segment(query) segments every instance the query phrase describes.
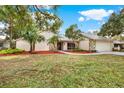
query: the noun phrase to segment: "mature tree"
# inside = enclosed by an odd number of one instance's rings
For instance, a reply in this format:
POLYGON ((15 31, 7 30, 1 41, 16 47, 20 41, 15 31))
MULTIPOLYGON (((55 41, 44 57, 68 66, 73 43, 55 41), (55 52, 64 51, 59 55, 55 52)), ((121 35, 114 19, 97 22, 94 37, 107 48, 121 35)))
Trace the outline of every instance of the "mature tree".
POLYGON ((38 11, 34 13, 34 18, 36 21, 37 25, 41 31, 50 31, 54 33, 58 33, 59 31, 59 29, 62 24, 63 23, 61 19, 59 19, 59 17, 52 13, 48 13, 46 10, 45 14, 49 14, 47 16, 38 11))
POLYGON ((31 49, 30 47, 30 51, 34 51, 35 49, 35 43, 37 42, 41 42, 39 41, 44 40, 43 36, 40 34, 45 31, 50 31, 56 34, 59 32, 59 29, 62 24, 62 22, 55 14, 51 13, 50 13, 46 11, 41 10, 42 7, 38 8, 40 7, 37 8, 40 10, 34 10, 36 11, 32 13, 33 21, 32 21, 35 25, 36 26, 29 25, 28 29, 29 27, 28 32, 27 30, 25 34, 24 32, 24 36, 23 34, 25 40, 26 40, 30 43, 31 49))
POLYGON ((29 10, 35 13, 32 13, 35 15, 33 15, 35 20, 36 20, 37 25, 40 29, 42 31, 50 31, 54 33, 58 33, 58 29, 59 29, 63 22, 62 21, 56 14, 57 8, 60 6, 58 5, 31 5, 30 7, 29 5, 29 10), (49 10, 46 9, 49 8, 49 10))
POLYGON ((80 29, 79 30, 77 24, 74 24, 72 25, 68 28, 66 29, 65 36, 68 37, 68 38, 74 40, 72 41, 78 40, 82 40, 83 39, 83 35, 80 29))
POLYGON ((14 41, 18 38, 20 38, 21 31, 23 31, 27 28, 26 27, 30 22, 31 16, 30 16, 28 11, 27 6, 0 6, 0 23, 1 21, 4 25, 5 23, 6 33, 8 34, 10 42, 10 48, 15 48, 15 44, 13 44, 13 40, 14 41))
POLYGON ((115 35, 120 35, 124 33, 124 9, 122 9, 119 14, 113 13, 111 15, 108 21, 104 24, 102 26, 101 30, 98 34, 98 35, 111 38, 112 37, 117 36, 115 35))
MULTIPOLYGON (((24 33, 26 33, 30 31, 33 33, 31 34, 35 34, 38 32, 35 30, 33 30, 37 32, 36 33, 31 30, 30 27, 32 25, 35 23, 36 24, 36 28, 40 31, 42 32, 45 31, 51 31, 55 33, 57 33, 59 28, 62 23, 62 21, 54 14, 50 13, 43 9, 46 7, 42 6, 32 5, 30 6, 0 6, 0 23, 1 21, 4 25, 5 24, 7 34, 8 34, 10 42, 10 46, 11 48, 15 48, 16 47, 14 43, 13 45, 13 41, 17 41, 15 40, 21 37, 23 37, 24 33)), ((56 9, 57 6, 49 6, 53 9, 56 9)), ((27 39, 26 36, 25 38, 27 39)))
POLYGON ((35 44, 38 42, 44 41, 45 40, 44 36, 42 36, 40 31, 38 29, 35 24, 31 24, 33 25, 28 26, 27 32, 26 30, 23 34, 24 39, 30 43, 30 52, 34 51, 35 49, 35 44))
MULTIPOLYGON (((26 41, 27 40, 30 44, 30 52, 35 51, 35 44, 38 42, 40 42, 44 40, 45 38, 40 34, 45 31, 50 31, 56 34, 57 34, 61 25, 61 21, 59 20, 54 20, 57 22, 53 23, 50 23, 49 19, 43 17, 45 16, 41 15, 40 14, 41 19, 40 17, 41 21, 43 21, 41 25, 39 27, 39 24, 37 24, 37 20, 35 20, 31 21, 35 23, 32 23, 32 24, 28 26, 27 31, 23 32, 23 35, 22 35, 26 41)), ((48 42, 50 43, 51 42, 53 44, 52 42, 55 42, 55 39, 50 39, 52 40, 48 42)), ((36 13, 37 15, 37 12, 36 13)))
MULTIPOLYGON (((48 40, 48 44, 52 44, 54 48, 55 49, 57 42, 59 38, 58 33, 59 33, 59 29, 63 22, 56 14, 52 12, 50 13, 46 11, 42 10, 44 6, 33 6, 33 8, 34 8, 36 12, 34 14, 34 19, 36 20, 37 26, 37 27, 41 27, 39 29, 41 32, 46 31, 50 31, 54 33, 55 35, 48 40)), ((49 6, 56 10, 56 8, 59 6, 49 6)))
POLYGON ((111 38, 114 40, 124 40, 124 35, 123 34, 121 35, 117 35, 111 38))
MULTIPOLYGON (((75 40, 76 42, 77 40, 79 45, 79 41, 85 39, 84 38, 84 37, 80 29, 79 30, 77 24, 74 24, 72 25, 68 28, 66 29, 65 36, 68 37, 68 38, 73 40, 73 43, 75 40)), ((79 46, 80 45, 76 46, 79 47, 79 46)))

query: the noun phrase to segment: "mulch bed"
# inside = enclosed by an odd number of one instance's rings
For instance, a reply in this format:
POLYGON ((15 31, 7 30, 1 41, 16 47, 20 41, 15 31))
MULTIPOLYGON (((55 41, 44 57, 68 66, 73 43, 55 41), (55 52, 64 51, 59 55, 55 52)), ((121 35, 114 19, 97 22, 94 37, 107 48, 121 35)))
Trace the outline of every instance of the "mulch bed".
POLYGON ((28 51, 24 51, 24 52, 13 54, 0 54, 0 56, 10 56, 21 55, 25 55, 38 54, 65 54, 60 52, 55 51, 57 52, 51 51, 36 51, 31 53, 28 51))
POLYGON ((82 51, 66 51, 72 53, 84 54, 89 54, 90 52, 90 54, 95 52, 82 51))

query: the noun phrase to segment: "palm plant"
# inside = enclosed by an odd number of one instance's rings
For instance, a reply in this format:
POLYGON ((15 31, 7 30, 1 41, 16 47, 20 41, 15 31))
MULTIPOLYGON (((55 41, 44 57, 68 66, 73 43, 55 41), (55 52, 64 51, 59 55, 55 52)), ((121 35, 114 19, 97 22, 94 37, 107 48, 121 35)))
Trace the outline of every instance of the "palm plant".
POLYGON ((59 42, 59 38, 61 38, 57 35, 52 36, 49 40, 48 38, 48 44, 49 44, 53 46, 52 50, 56 51, 57 49, 57 43, 59 42))
POLYGON ((34 24, 33 24, 29 26, 27 32, 26 30, 23 34, 24 40, 28 41, 30 44, 30 52, 36 51, 35 50, 35 44, 38 42, 44 41, 45 40, 44 36, 41 35, 40 32, 34 24))

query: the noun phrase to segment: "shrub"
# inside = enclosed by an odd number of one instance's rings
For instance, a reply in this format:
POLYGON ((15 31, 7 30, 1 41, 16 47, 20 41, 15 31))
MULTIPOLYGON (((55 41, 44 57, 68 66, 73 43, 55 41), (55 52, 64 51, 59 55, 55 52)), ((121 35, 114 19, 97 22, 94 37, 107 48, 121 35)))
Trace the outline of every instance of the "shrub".
POLYGON ((76 48, 71 51, 85 51, 79 48, 76 48))
POLYGON ((74 48, 76 49, 72 49, 68 51, 77 52, 98 52, 96 50, 92 50, 88 51, 90 50, 85 50, 78 48, 74 48))
POLYGON ((96 50, 92 50, 89 52, 98 52, 96 50))
POLYGON ((124 49, 121 49, 120 52, 124 52, 124 49))
POLYGON ((8 48, 10 49, 0 50, 0 54, 14 54, 23 52, 25 50, 19 49, 12 49, 8 48))
POLYGON ((71 49, 70 51, 77 52, 87 52, 89 51, 78 48, 73 48, 75 49, 71 49))

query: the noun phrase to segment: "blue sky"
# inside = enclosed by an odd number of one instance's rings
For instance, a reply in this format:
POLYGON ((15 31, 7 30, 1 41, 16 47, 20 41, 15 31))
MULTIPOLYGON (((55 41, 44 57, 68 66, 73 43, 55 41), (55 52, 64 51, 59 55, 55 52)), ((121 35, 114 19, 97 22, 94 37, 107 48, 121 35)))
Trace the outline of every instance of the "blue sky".
POLYGON ((119 12, 123 7, 124 9, 124 6, 120 5, 108 5, 110 6, 106 5, 62 5, 64 6, 60 6, 57 11, 57 14, 63 21, 64 22, 62 28, 61 26, 60 33, 64 34, 62 33, 64 33, 66 28, 70 26, 72 24, 77 24, 79 28, 80 29, 84 32, 92 31, 95 30, 99 30, 102 24, 106 22, 108 19, 110 15, 113 11, 115 12, 119 12))
MULTIPOLYGON (((73 24, 77 24, 79 28, 79 30, 80 28, 82 32, 86 32, 90 31, 91 32, 95 30, 100 30, 102 24, 106 22, 107 21, 109 17, 112 12, 119 12, 123 7, 124 9, 124 5, 61 5, 57 10, 57 14, 63 21, 64 22, 60 30, 60 34, 64 34, 64 33, 66 29, 67 28, 71 25, 73 24)), ((2 27, 1 23, 0 22, 0 27, 2 27)), ((47 10, 49 11, 49 7, 47 10)))

